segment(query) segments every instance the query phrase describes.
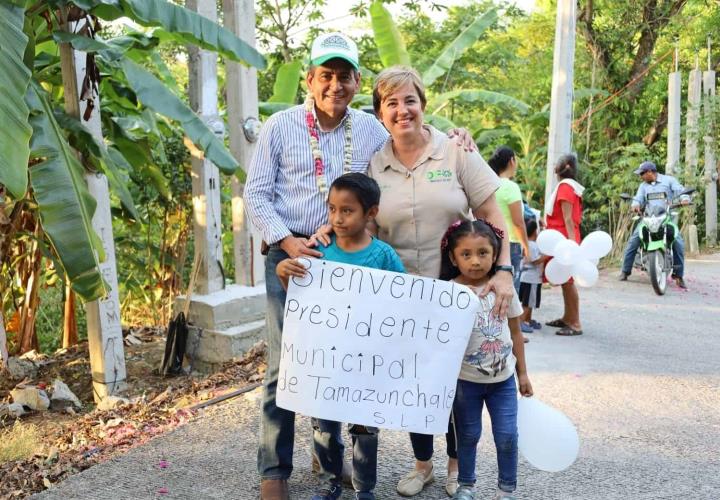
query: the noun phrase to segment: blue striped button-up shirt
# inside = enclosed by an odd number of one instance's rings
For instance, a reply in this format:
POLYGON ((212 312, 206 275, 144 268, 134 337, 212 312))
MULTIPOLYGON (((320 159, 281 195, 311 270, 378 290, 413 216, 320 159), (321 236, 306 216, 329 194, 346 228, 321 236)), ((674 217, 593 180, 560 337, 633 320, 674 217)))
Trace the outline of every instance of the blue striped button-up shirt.
MULTIPOLYGON (((310 145, 304 106, 300 105, 272 115, 263 126, 253 158, 250 165, 244 193, 245 206, 253 223, 258 229, 267 243, 275 243, 288 236, 293 232, 308 235, 327 222, 326 195, 319 192, 316 182, 314 162, 310 145)), ((352 114, 352 171, 365 173, 372 155, 382 147, 388 138, 388 132, 373 115, 349 108, 348 113, 352 114)), ((328 186, 343 173, 343 166, 345 138, 344 121, 348 116, 332 131, 319 131, 319 143, 322 151, 328 186)))

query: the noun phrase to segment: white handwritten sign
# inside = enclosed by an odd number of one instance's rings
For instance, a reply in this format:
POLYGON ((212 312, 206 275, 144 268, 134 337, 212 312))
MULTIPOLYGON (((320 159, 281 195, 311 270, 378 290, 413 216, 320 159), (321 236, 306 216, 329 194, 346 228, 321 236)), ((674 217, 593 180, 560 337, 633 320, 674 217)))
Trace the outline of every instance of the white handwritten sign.
POLYGON ((307 415, 336 421, 430 434, 445 434, 454 397, 457 378, 479 302, 471 290, 456 283, 314 259, 302 259, 308 273, 301 279, 291 279, 285 307, 279 379, 277 389, 277 406, 307 415))

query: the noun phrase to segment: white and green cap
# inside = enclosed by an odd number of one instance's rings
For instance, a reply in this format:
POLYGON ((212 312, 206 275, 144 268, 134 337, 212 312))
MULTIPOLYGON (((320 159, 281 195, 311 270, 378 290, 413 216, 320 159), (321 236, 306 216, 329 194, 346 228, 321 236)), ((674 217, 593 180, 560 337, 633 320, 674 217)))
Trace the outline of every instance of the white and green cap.
POLYGON ((318 36, 313 43, 310 56, 310 61, 312 65, 321 65, 327 61, 334 58, 340 58, 349 62, 355 69, 359 69, 358 54, 357 45, 350 38, 339 32, 333 32, 318 36))

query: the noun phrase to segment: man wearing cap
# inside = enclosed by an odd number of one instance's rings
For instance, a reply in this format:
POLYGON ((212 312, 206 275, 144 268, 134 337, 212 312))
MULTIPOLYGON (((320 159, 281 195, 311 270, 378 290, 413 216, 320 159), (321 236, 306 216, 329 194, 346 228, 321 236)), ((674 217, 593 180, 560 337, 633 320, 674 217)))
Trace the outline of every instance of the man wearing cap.
MULTIPOLYGON (((321 257, 321 253, 314 249, 309 237, 321 226, 327 223, 327 187, 337 178, 347 172, 366 172, 371 156, 383 147, 389 134, 373 115, 348 107, 359 87, 360 79, 357 47, 353 41, 341 33, 329 33, 317 37, 312 46, 310 64, 306 77, 308 91, 306 103, 274 114, 263 126, 249 170, 244 195, 246 208, 253 223, 261 233, 268 246, 265 275, 267 298, 267 368, 264 385, 258 457, 258 469, 261 476, 261 500, 288 500, 287 478, 291 475, 294 440, 294 412, 276 407, 276 391, 278 382, 284 307, 286 294, 275 273, 276 265, 285 258, 303 256, 321 257)), ((459 143, 467 149, 475 147, 470 135, 463 129, 449 132, 460 137, 459 143)), ((314 499, 336 498, 333 490, 314 499)))
MULTIPOLYGON (((675 177, 658 173, 656 165, 650 161, 645 161, 633 172, 643 179, 631 204, 631 209, 637 213, 641 213, 647 204, 651 207, 656 205, 660 208, 666 208, 666 200, 671 200, 679 196, 681 205, 689 205, 690 199, 688 195, 680 195, 686 189, 679 183, 675 177), (665 194, 665 199, 649 199, 648 195, 659 193, 665 194)), ((684 272, 684 242, 680 233, 675 236, 673 244, 673 277, 680 288, 687 288, 683 278, 684 272)), ((640 236, 637 228, 629 239, 625 252, 620 277, 620 281, 626 281, 631 272, 636 253, 640 245, 640 236)))

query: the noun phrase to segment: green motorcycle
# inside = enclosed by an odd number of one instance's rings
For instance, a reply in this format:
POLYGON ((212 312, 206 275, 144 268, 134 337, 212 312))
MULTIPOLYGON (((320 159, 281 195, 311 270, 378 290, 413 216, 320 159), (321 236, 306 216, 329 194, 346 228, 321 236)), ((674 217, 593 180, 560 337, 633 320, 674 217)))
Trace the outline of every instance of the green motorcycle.
MULTIPOLYGON (((679 229, 677 223, 677 209, 684 206, 668 198, 665 193, 649 193, 647 197, 643 214, 634 216, 633 221, 639 221, 637 228, 640 238, 640 246, 635 257, 634 267, 647 272, 650 277, 651 283, 656 294, 664 295, 667 289, 668 277, 672 274, 673 266, 673 253, 672 246, 679 229), (656 203, 651 206, 649 201, 664 200, 664 206, 656 203)), ((633 199, 631 195, 624 193, 619 196, 624 200, 629 201, 633 199)), ((678 197, 692 193, 696 190, 692 188, 682 192, 678 197)))

